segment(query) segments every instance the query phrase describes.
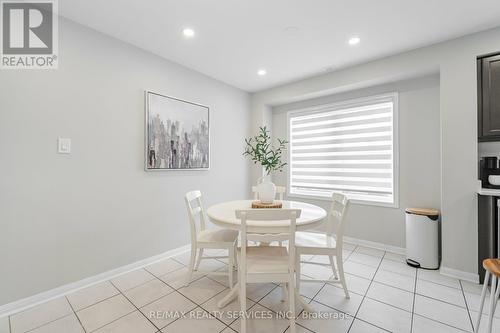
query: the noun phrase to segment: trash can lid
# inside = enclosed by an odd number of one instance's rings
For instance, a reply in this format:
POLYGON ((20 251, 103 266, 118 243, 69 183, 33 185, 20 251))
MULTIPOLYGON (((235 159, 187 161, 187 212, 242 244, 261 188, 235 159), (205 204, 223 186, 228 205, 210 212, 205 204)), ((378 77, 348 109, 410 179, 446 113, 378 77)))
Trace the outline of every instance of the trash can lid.
POLYGON ((418 215, 429 216, 437 216, 439 215, 439 211, 435 209, 423 208, 406 208, 406 213, 418 215))

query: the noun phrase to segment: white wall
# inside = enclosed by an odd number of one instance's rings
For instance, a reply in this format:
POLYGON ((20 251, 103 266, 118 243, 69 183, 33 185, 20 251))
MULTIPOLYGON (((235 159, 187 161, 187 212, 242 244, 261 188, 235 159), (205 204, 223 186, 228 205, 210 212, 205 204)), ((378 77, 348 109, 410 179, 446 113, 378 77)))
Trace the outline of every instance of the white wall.
MULTIPOLYGON (((477 196, 475 192, 477 187, 477 117, 476 56, 500 51, 500 28, 461 38, 344 69, 253 94, 251 103, 253 120, 252 130, 263 124, 270 106, 367 87, 439 71, 440 79, 441 191, 443 267, 474 274, 477 272, 477 196)), ((254 178, 258 172, 255 168, 251 170, 254 178)))
POLYGON ((117 40, 62 19, 59 28, 60 36, 59 69, 44 71, 0 71, 0 305, 108 270, 187 244, 190 240, 183 195, 187 190, 202 189, 206 205, 225 200, 246 197, 248 193, 248 164, 242 155, 244 137, 248 136, 250 119, 248 94, 117 40), (211 171, 144 172, 144 93, 146 89, 210 106, 211 138, 211 171), (72 138, 72 155, 60 155, 56 153, 57 136, 72 138))
MULTIPOLYGON (((407 80, 349 92, 274 107, 272 122, 272 133, 275 138, 287 138, 287 111, 317 105, 386 93, 398 92, 399 102, 399 208, 392 208, 368 205, 352 204, 347 215, 347 224, 346 235, 352 237, 400 247, 404 247, 405 241, 405 224, 404 207, 426 207, 440 209, 440 160, 439 77, 435 75, 412 80, 407 80)), ((287 184, 288 172, 273 174, 273 180, 278 184, 287 184)), ((323 200, 309 200, 307 201, 328 208, 330 202, 323 200)))

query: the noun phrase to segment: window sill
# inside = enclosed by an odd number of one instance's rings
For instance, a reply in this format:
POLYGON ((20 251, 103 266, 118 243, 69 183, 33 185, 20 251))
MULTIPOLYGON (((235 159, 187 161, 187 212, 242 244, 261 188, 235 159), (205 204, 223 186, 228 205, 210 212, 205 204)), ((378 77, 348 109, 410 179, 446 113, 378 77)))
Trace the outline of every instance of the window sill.
MULTIPOLYGON (((350 199, 348 194, 347 196, 351 204, 361 205, 374 206, 390 208, 398 209, 399 208, 399 204, 397 202, 393 203, 389 203, 376 201, 360 200, 356 199, 350 199)), ((318 200, 327 202, 331 202, 331 198, 322 196, 318 196, 298 194, 291 193, 287 192, 287 197, 292 198, 296 198, 312 200, 318 200)))

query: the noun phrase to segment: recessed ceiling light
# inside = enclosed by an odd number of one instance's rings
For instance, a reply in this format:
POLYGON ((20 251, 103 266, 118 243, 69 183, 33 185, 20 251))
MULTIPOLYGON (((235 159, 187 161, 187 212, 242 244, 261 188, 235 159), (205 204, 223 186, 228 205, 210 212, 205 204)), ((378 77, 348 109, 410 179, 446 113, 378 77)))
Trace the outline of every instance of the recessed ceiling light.
POLYGON ((195 31, 191 28, 184 28, 182 32, 184 36, 184 37, 189 38, 191 38, 195 36, 195 31))
POLYGON ((267 73, 268 72, 264 69, 259 69, 257 73, 259 76, 265 76, 267 73))
POLYGON ((360 42, 360 38, 356 36, 351 37, 348 41, 348 44, 352 46, 355 45, 359 44, 360 42))

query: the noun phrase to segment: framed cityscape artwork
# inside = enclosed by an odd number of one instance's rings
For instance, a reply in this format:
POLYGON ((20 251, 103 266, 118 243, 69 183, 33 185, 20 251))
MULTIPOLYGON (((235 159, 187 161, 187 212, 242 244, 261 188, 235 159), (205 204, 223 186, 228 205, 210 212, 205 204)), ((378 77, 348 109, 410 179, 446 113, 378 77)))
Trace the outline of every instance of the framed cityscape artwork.
POLYGON ((146 157, 145 170, 208 170, 210 163, 209 114, 209 108, 202 105, 155 93, 146 90, 145 94, 146 104, 146 157))

